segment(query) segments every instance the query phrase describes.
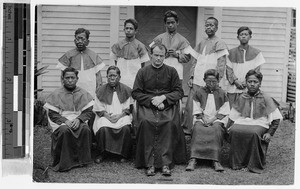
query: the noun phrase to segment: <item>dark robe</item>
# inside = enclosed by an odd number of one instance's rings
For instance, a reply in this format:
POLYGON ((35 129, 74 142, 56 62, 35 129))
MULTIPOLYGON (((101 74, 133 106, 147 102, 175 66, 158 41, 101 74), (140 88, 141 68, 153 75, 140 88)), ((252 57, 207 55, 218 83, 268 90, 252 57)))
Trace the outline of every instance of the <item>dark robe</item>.
MULTIPOLYGON (((200 121, 196 121, 192 129, 191 150, 191 158, 206 159, 210 160, 219 161, 220 156, 221 148, 223 144, 225 130, 224 127, 224 123, 220 122, 214 122, 212 126, 207 127, 200 121)), ((204 110, 206 107, 207 102, 208 94, 212 93, 214 95, 215 107, 217 111, 224 105, 224 103, 228 101, 226 94, 221 88, 211 91, 206 87, 200 87, 195 93, 193 100, 200 103, 201 108, 204 110)), ((218 113, 215 116, 218 120, 222 120, 226 115, 218 113)), ((228 114, 229 112, 229 105, 228 107, 228 114)))
POLYGON ((179 101, 183 96, 183 92, 180 80, 176 70, 172 67, 164 65, 159 68, 156 68, 151 65, 149 65, 139 70, 136 77, 132 93, 132 97, 137 101, 137 132, 136 163, 135 161, 136 167, 146 167, 153 166, 157 168, 160 168, 165 165, 172 166, 176 163, 186 163, 186 153, 184 133, 180 125, 179 106, 179 101), (159 96, 161 95, 165 95, 167 99, 163 102, 166 107, 162 110, 158 110, 151 102, 151 98, 155 96, 159 96))
MULTIPOLYGON (((125 158, 129 158, 131 154, 132 146, 133 142, 131 136, 131 125, 125 125, 118 129, 112 128, 106 126, 102 127, 95 133, 96 135, 97 149, 100 154, 104 156, 104 152, 107 152, 119 155, 125 158)), ((128 100, 131 96, 131 89, 126 85, 118 82, 118 86, 112 87, 108 84, 102 85, 96 93, 98 100, 102 103, 110 105, 112 104, 113 94, 115 90, 119 100, 121 104, 128 100)), ((131 114, 130 106, 126 109, 122 110, 127 116, 131 114)), ((97 112, 97 116, 102 117, 106 111, 104 109, 103 111, 97 112)))
MULTIPOLYGON (((268 145, 268 143, 263 140, 263 134, 268 133, 273 136, 280 122, 280 117, 282 116, 277 116, 271 123, 268 129, 260 125, 256 125, 238 124, 234 123, 230 128, 229 134, 230 148, 229 159, 231 168, 234 169, 248 168, 252 172, 258 173, 262 173, 263 170, 266 163, 266 156, 268 145)), ((253 102, 253 120, 263 117, 267 117, 271 113, 275 111, 278 105, 274 99, 263 93, 259 91, 256 95, 252 96, 245 92, 240 95, 233 105, 231 112, 235 110, 240 113, 242 118, 247 118, 251 117, 251 102, 253 102)))
POLYGON ((52 140, 51 147, 51 153, 53 160, 52 166, 54 171, 65 171, 69 170, 74 167, 85 165, 92 162, 91 157, 91 142, 92 136, 89 127, 86 122, 91 118, 93 114, 92 109, 93 102, 92 97, 89 93, 82 89, 78 87, 72 91, 68 91, 63 87, 56 90, 47 97, 45 106, 48 110, 48 114, 49 118, 54 126, 54 131, 51 135, 52 140), (63 123, 68 119, 61 114, 67 111, 81 112, 77 117, 80 121, 80 125, 77 130, 73 130, 63 123))

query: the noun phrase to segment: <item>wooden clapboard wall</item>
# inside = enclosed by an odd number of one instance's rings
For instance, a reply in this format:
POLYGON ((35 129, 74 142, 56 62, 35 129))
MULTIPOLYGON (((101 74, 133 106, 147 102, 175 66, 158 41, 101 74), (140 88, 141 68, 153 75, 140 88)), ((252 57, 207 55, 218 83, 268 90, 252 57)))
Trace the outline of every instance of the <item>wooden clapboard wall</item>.
MULTIPOLYGON (((38 53, 37 59, 39 67, 44 66, 48 66, 48 73, 39 76, 38 81, 38 88, 44 89, 43 92, 47 94, 61 85, 60 80, 60 71, 55 68, 58 62, 58 59, 67 51, 75 47, 74 42, 74 33, 77 28, 82 27, 90 30, 90 42, 88 47, 100 55, 100 56, 106 64, 109 64, 110 42, 110 19, 111 6, 65 6, 61 5, 57 6, 53 5, 40 5, 37 9, 38 17, 37 24, 38 46, 37 55, 38 53)), ((102 76, 106 74, 104 70, 102 76)))
POLYGON ((125 34, 123 28, 124 30, 124 24, 125 20, 129 18, 127 15, 127 10, 129 9, 125 6, 121 6, 120 8, 120 12, 119 25, 119 40, 122 39, 123 39, 125 38, 125 34))
POLYGON ((289 54, 289 50, 291 14, 291 9, 287 8, 253 8, 249 7, 245 8, 237 7, 231 8, 223 7, 220 14, 222 15, 221 22, 221 37, 227 44, 230 49, 239 45, 239 41, 237 39, 237 29, 241 26, 246 26, 250 27, 253 33, 249 44, 261 50, 265 58, 266 62, 262 67, 261 71, 264 76, 261 89, 279 101, 286 102, 287 86, 287 67, 289 54))

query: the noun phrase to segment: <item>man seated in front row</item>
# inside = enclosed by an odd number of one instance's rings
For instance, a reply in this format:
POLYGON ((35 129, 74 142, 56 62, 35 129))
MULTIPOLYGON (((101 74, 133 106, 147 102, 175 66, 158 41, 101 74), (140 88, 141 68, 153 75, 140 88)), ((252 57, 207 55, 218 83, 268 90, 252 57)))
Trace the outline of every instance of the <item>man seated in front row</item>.
POLYGON ((63 85, 61 88, 57 89, 48 96, 45 103, 44 108, 48 110, 49 122, 53 130, 51 137, 52 138, 51 153, 53 160, 53 171, 67 171, 74 167, 85 165, 92 162, 91 157, 91 141, 92 137, 90 129, 86 122, 90 119, 93 114, 92 110, 94 102, 92 96, 87 91, 76 86, 78 79, 78 71, 73 68, 69 67, 62 71, 62 81, 63 85))
POLYGON ((107 152, 114 154, 119 155, 121 162, 123 162, 130 157, 131 148, 132 144, 130 129, 132 120, 131 113, 131 106, 132 102, 131 93, 131 89, 124 84, 119 82, 121 77, 120 69, 115 66, 110 66, 107 70, 107 79, 108 83, 100 87, 96 92, 95 106, 94 106, 93 110, 96 114, 95 121, 94 120, 93 130, 96 136, 97 148, 100 154, 95 160, 96 163, 100 163, 103 159, 107 152))
POLYGON ((185 148, 185 140, 183 131, 180 125, 179 106, 178 102, 183 96, 183 91, 179 77, 177 72, 174 68, 164 64, 164 60, 167 51, 165 46, 161 44, 155 44, 150 48, 151 56, 151 65, 141 68, 138 72, 133 86, 132 96, 137 102, 137 132, 136 163, 136 167, 147 167, 146 175, 151 176, 155 175, 156 168, 161 168, 163 176, 171 176, 170 168, 176 163, 185 163, 186 159, 185 148))

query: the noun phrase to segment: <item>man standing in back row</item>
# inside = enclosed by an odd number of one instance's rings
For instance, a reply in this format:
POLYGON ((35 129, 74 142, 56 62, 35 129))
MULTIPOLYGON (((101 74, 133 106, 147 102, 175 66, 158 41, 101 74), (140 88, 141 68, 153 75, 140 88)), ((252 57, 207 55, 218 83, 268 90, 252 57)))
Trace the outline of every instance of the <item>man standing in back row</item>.
POLYGON ((239 40, 240 44, 238 47, 234 48, 229 51, 229 55, 227 57, 227 64, 226 68, 227 73, 227 77, 229 84, 227 88, 227 94, 229 101, 231 107, 241 94, 246 91, 246 83, 245 76, 248 71, 252 69, 259 72, 261 67, 265 62, 264 58, 261 51, 249 45, 249 41, 252 37, 252 30, 248 27, 244 26, 237 29, 237 39, 239 40))
POLYGON ((178 74, 181 81, 183 80, 183 67, 182 63, 187 63, 189 62, 194 51, 190 45, 190 44, 187 39, 177 32, 177 28, 179 24, 178 14, 174 11, 170 10, 165 13, 164 17, 164 21, 166 28, 166 32, 161 34, 154 38, 153 42, 149 45, 150 47, 155 43, 162 43, 167 49, 167 51, 165 59, 165 64, 175 68, 178 74))

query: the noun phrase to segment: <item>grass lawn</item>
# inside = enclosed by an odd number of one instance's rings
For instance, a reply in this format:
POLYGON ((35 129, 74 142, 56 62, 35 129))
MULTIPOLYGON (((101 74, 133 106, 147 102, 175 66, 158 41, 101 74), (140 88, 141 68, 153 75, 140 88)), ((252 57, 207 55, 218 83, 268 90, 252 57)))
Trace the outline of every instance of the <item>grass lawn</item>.
POLYGON ((44 127, 35 126, 34 131, 34 160, 33 179, 35 182, 62 183, 137 183, 160 184, 203 184, 226 185, 292 185, 294 182, 295 133, 295 124, 285 119, 282 124, 278 129, 270 143, 267 155, 267 164, 263 174, 258 174, 242 171, 231 170, 228 165, 228 153, 229 147, 227 143, 224 144, 222 158, 221 162, 225 169, 224 173, 218 173, 214 171, 210 165, 206 162, 199 163, 195 171, 191 172, 185 172, 186 165, 176 165, 172 172, 172 177, 163 177, 159 171, 154 177, 147 177, 144 172, 144 169, 135 169, 133 160, 123 163, 119 162, 117 158, 106 159, 103 163, 99 164, 94 163, 82 168, 75 168, 67 172, 56 172, 45 168, 50 167, 52 161, 50 151, 51 142, 50 135, 50 131, 44 127))

